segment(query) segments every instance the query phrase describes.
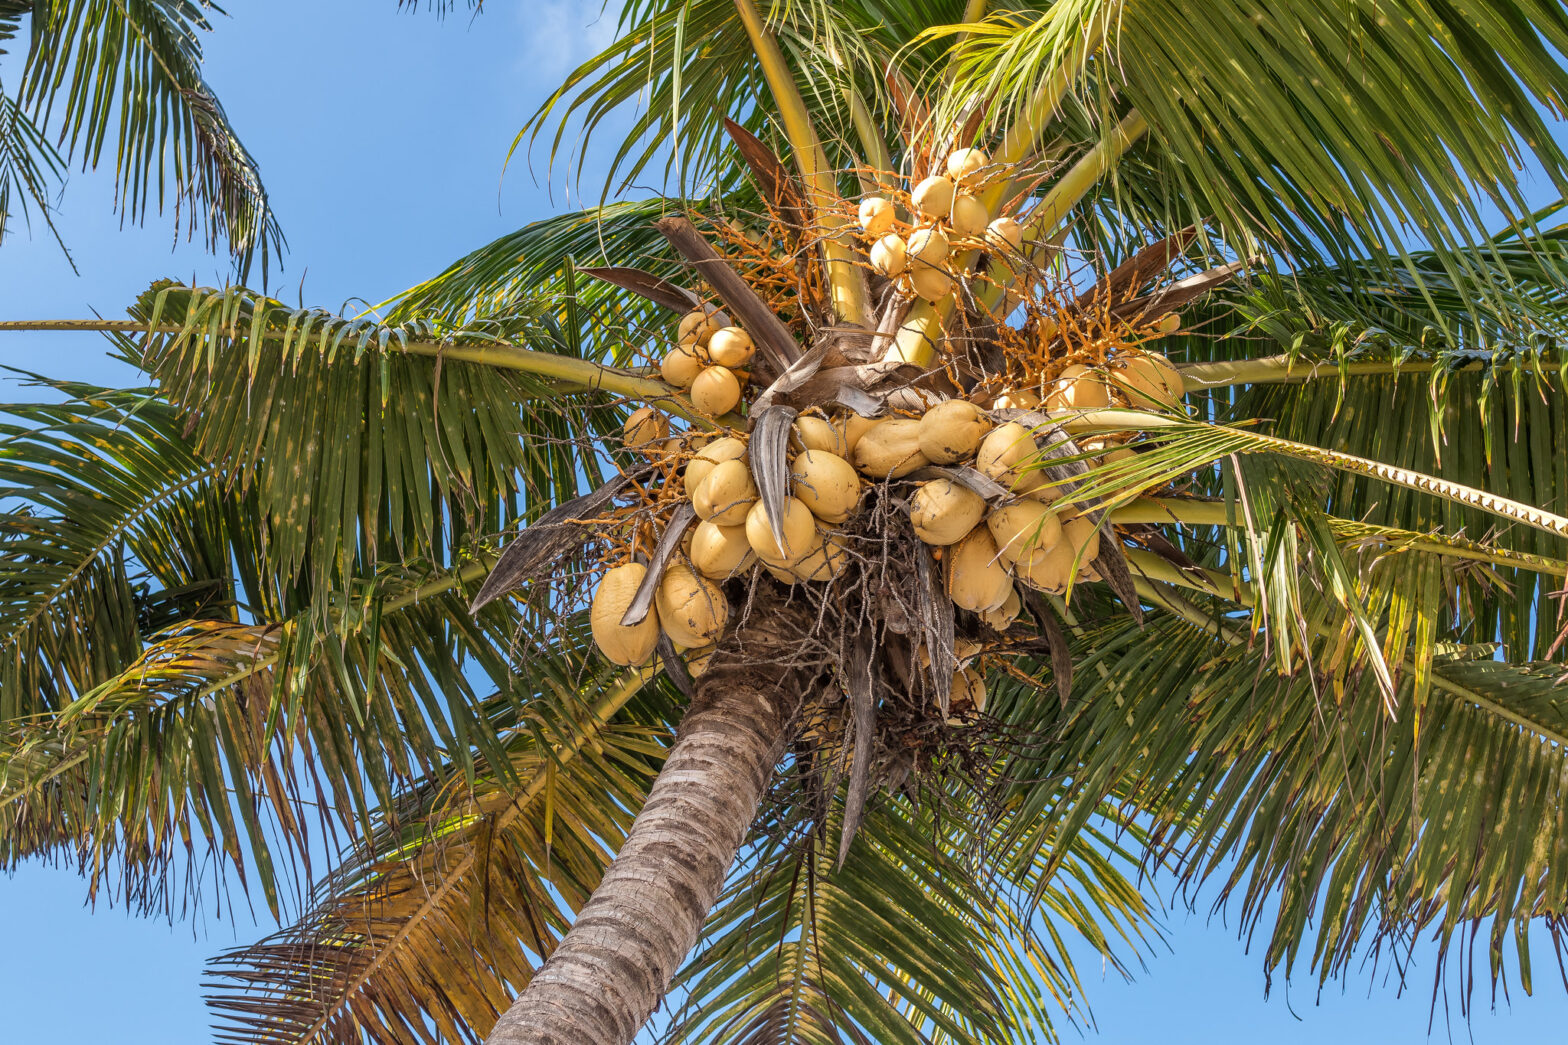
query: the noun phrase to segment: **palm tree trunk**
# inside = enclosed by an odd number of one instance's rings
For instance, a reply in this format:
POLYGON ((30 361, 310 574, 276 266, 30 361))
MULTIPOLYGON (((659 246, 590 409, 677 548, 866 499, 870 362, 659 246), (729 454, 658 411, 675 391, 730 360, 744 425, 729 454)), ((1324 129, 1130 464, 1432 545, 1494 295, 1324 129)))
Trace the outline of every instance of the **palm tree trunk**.
POLYGON ((486 1045, 628 1045, 662 999, 678 966, 696 942, 702 924, 716 899, 790 736, 801 700, 802 676, 788 662, 799 653, 800 623, 782 607, 753 605, 751 622, 714 657, 702 679, 667 759, 618 854, 565 937, 491 1032, 486 1045))

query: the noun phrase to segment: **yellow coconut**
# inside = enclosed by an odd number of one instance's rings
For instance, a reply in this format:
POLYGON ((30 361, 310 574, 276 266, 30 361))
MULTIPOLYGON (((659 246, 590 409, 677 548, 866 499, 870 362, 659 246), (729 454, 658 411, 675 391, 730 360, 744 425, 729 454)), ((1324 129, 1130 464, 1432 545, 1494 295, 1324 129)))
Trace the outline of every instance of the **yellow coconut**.
POLYGON ((815 583, 825 583, 840 574, 849 561, 848 551, 838 539, 824 535, 814 549, 788 570, 798 580, 815 583))
POLYGON ((915 533, 925 543, 936 546, 946 546, 958 542, 976 526, 984 515, 986 506, 984 499, 973 491, 948 479, 937 479, 922 484, 910 501, 910 516, 915 533))
POLYGON ((938 301, 948 296, 953 290, 954 280, 948 273, 940 269, 921 267, 910 273, 910 288, 917 297, 929 301, 938 301))
POLYGON ((947 591, 954 604, 960 608, 977 612, 987 612, 1004 604, 1012 586, 1008 572, 998 558, 998 550, 987 526, 979 525, 956 544, 947 556, 947 591))
POLYGON ((662 414, 650 407, 643 407, 634 411, 628 418, 623 427, 623 445, 628 450, 641 453, 650 454, 669 437, 669 420, 662 414))
POLYGON ((932 219, 942 219, 947 217, 951 210, 955 190, 953 181, 945 176, 934 175, 925 179, 916 185, 912 193, 912 201, 916 210, 924 217, 932 219))
POLYGON ((1061 372, 1045 401, 1046 409, 1054 413, 1099 409, 1110 405, 1110 388, 1105 372, 1075 364, 1067 367, 1061 372))
POLYGON ((950 225, 956 234, 966 237, 978 237, 986 232, 989 220, 989 214, 983 202, 967 193, 960 193, 955 197, 950 216, 950 225))
POLYGON ((1013 564, 1013 572, 1020 581, 1035 589, 1055 594, 1065 591, 1070 578, 1075 550, 1064 540, 1049 548, 1036 550, 1013 564))
POLYGON ((1006 505, 993 511, 987 518, 987 525, 998 547, 1002 560, 1009 565, 1030 557, 1036 552, 1046 550, 1060 543, 1063 534, 1062 527, 1056 515, 1042 504, 1033 500, 1025 500, 1006 505))
POLYGON ((965 181, 977 173, 989 162, 989 158, 983 150, 976 148, 960 148, 949 154, 946 161, 946 169, 949 177, 955 181, 965 181))
POLYGON ((1026 388, 1005 391, 997 397, 993 405, 995 409, 1009 409, 1032 410, 1039 408, 1042 401, 1040 395, 1034 390, 1026 388))
POLYGON ((677 337, 678 341, 689 344, 706 344, 711 334, 723 325, 718 316, 718 311, 714 306, 706 305, 701 308, 692 310, 683 316, 679 323, 677 337))
POLYGON ((879 238, 872 246, 869 252, 869 259, 873 269, 883 276, 890 279, 896 278, 906 270, 908 263, 908 246, 901 236, 890 233, 879 238))
POLYGON ((703 646, 718 641, 727 622, 729 610, 726 598, 717 585, 696 573, 685 565, 677 563, 669 566, 660 581, 655 600, 659 625, 675 644, 691 647, 703 646))
POLYGON ((749 567, 754 557, 743 525, 723 526, 704 519, 690 530, 691 543, 687 553, 696 569, 705 576, 716 579, 725 579, 749 567))
POLYGON ((985 413, 972 403, 956 399, 940 402, 929 410, 920 418, 917 437, 920 450, 930 461, 940 464, 952 464, 974 456, 981 440, 992 426, 985 413))
POLYGON ((1023 241, 1023 228, 1017 221, 1009 217, 1000 217, 991 222, 986 229, 985 236, 986 242, 995 249, 1015 254, 1021 252, 1023 241))
POLYGON ((915 231, 908 240, 907 251, 913 270, 917 273, 923 268, 943 266, 950 254, 950 240, 939 228, 923 228, 915 231))
POLYGON ((920 451, 918 439, 919 421, 912 419, 889 419, 873 426, 855 442, 852 457, 854 468, 875 481, 902 477, 930 463, 920 451))
POLYGON ((792 444, 801 451, 819 450, 842 457, 847 456, 848 450, 842 431, 830 422, 822 418, 810 416, 803 416, 796 419, 793 427, 792 444))
POLYGON ((883 422, 884 418, 868 418, 853 412, 836 422, 842 433, 846 455, 852 454, 855 448, 866 433, 883 422))
POLYGON ((987 698, 986 689, 983 677, 976 670, 964 668, 955 673, 952 680, 950 696, 950 707, 967 707, 977 714, 984 712, 987 698))
POLYGON ((1100 526, 1089 517, 1081 515, 1062 523, 1062 543, 1071 549, 1075 557, 1079 558, 1082 563, 1091 563, 1098 557, 1100 548, 1100 526))
POLYGON ((690 393, 692 403, 699 412, 709 417, 718 417, 729 412, 739 403, 741 396, 741 386, 734 372, 722 366, 711 366, 702 370, 693 381, 690 393))
POLYGON ((744 366, 752 357, 754 350, 752 339, 743 328, 736 326, 728 326, 715 331, 708 342, 707 351, 709 356, 715 364, 733 369, 744 366))
POLYGON ((809 450, 796 456, 791 463, 792 492, 817 518, 830 523, 842 523, 851 516, 860 499, 860 479, 851 465, 842 457, 820 450, 809 450))
POLYGON ((1028 493, 1043 487, 1047 481, 1039 470, 1022 471, 1020 467, 1031 461, 1038 452, 1038 445, 1030 430, 1017 422, 1009 422, 995 428, 983 438, 977 451, 976 466, 979 471, 1015 492, 1028 493))
POLYGON ((760 501, 752 505, 745 518, 745 530, 748 541, 753 550, 764 563, 782 568, 789 568, 815 550, 821 539, 814 517, 807 506, 797 498, 791 497, 783 500, 781 527, 784 539, 782 544, 775 540, 764 506, 760 501))
POLYGON ((1001 606, 996 609, 980 614, 981 620, 989 627, 998 632, 1005 632, 1016 620, 1021 612, 1022 604, 1018 591, 1014 589, 1009 592, 1007 600, 1001 606))
POLYGON ((869 197, 860 202, 858 214, 859 222, 866 237, 874 239, 883 235, 890 229, 896 218, 896 210, 893 202, 881 197, 869 197))
POLYGON ((744 522, 749 511, 756 502, 758 494, 747 465, 739 460, 726 460, 715 465, 698 485, 692 497, 694 509, 699 517, 721 526, 736 526, 744 522))
POLYGON ((1162 335, 1172 334, 1181 328, 1182 320, 1179 314, 1173 313, 1168 313, 1159 318, 1155 325, 1155 330, 1162 335))
POLYGON ((706 364, 690 346, 680 345, 665 356, 660 365, 661 375, 665 381, 676 387, 688 388, 706 364))
POLYGON ((683 654, 688 672, 693 679, 700 677, 708 668, 717 649, 717 644, 698 649, 688 650, 683 654))
POLYGON ((695 457, 687 463, 684 473, 684 490, 688 498, 694 499, 697 488, 717 464, 729 460, 743 459, 747 451, 746 443, 734 437, 724 436, 705 444, 697 452, 695 457))
POLYGON ((638 625, 624 626, 620 622, 647 573, 646 567, 638 563, 629 563, 607 570, 593 597, 590 610, 591 631, 596 644, 608 660, 619 665, 630 666, 645 663, 652 654, 659 637, 659 619, 656 609, 650 608, 648 615, 638 625))
POLYGON ((1163 355, 1153 352, 1137 352, 1123 357, 1118 366, 1111 371, 1111 378, 1127 395, 1132 406, 1137 407, 1169 405, 1184 392, 1184 384, 1180 375, 1163 355))

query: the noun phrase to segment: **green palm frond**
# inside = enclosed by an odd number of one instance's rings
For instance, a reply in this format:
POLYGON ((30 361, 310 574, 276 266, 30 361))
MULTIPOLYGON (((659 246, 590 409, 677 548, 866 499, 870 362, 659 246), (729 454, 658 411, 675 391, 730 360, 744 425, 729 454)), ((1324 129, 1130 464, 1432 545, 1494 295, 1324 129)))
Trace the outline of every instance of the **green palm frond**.
POLYGON ((432 1027, 445 1041, 477 1041, 559 939, 603 872, 642 801, 672 729, 663 717, 670 700, 644 677, 585 670, 579 641, 565 641, 547 657, 531 658, 517 687, 528 696, 528 711, 503 736, 504 775, 483 774, 469 782, 454 774, 447 785, 425 784, 398 797, 396 821, 385 825, 320 884, 312 909, 298 923, 254 945, 220 956, 209 965, 209 1003, 221 1020, 217 1040, 237 1042, 425 1042, 432 1027))
MULTIPOLYGON (((18 213, 30 227, 34 210, 64 250, 64 245, 54 224, 52 193, 56 191, 65 173, 64 161, 27 114, 21 110, 0 85, 0 245, 12 231, 13 219, 18 213)), ((0 21, 0 43, 5 42, 5 24, 0 21)))
POLYGON ((259 252, 265 270, 269 255, 283 243, 256 166, 201 73, 200 33, 211 29, 207 14, 219 8, 196 0, 40 0, 29 7, 31 39, 21 73, 20 104, 44 127, 56 134, 68 158, 97 167, 108 149, 114 157, 119 207, 134 220, 143 220, 149 209, 170 206, 190 236, 201 232, 210 249, 225 241, 243 272, 259 252))

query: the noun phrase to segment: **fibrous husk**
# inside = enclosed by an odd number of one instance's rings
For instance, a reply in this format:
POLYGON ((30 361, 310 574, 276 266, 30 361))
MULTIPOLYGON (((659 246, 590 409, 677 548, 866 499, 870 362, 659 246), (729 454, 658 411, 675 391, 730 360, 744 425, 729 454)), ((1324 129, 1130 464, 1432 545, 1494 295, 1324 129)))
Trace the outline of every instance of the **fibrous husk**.
POLYGON ((943 266, 950 254, 950 243, 948 237, 939 228, 924 228, 916 230, 908 239, 907 251, 914 272, 918 273, 922 268, 943 266))
POLYGON ((1062 543, 1072 549, 1073 555, 1083 563, 1091 563, 1100 555, 1100 525, 1096 520, 1088 516, 1080 515, 1062 523, 1062 543))
POLYGON ((995 510, 987 518, 987 525, 998 547, 1001 560, 1011 566, 1021 559, 1031 558, 1037 552, 1049 549, 1060 542, 1063 534, 1062 527, 1056 515, 1038 501, 1024 500, 1011 503, 995 510))
POLYGON ((753 505, 757 504, 758 493, 747 465, 739 460, 726 460, 714 466, 698 486, 692 498, 693 505, 699 517, 722 526, 739 525, 745 521, 753 505))
POLYGON ((1015 588, 1010 591, 1007 599, 1000 607, 980 614, 981 620, 988 626, 999 633, 1005 632, 1017 619, 1022 609, 1022 603, 1018 592, 1015 588))
POLYGON ((708 417, 719 417, 729 412, 739 403, 741 396, 741 386, 734 372, 724 366, 711 366, 702 370, 692 382, 690 393, 692 402, 698 411, 708 417))
POLYGON ((865 237, 874 239, 883 235, 890 229, 896 218, 896 209, 893 203, 885 198, 872 196, 862 200, 858 209, 858 218, 865 237))
MULTIPOLYGON (((980 714, 984 712, 987 696, 983 677, 975 669, 965 668, 954 673, 951 685, 951 706, 956 710, 980 714)), ((958 726, 965 724, 963 715, 950 715, 947 721, 947 725, 958 726)))
POLYGON ((704 519, 691 531, 689 556, 696 569, 705 576, 716 579, 725 579, 747 568, 755 558, 742 525, 722 526, 704 519))
POLYGON ((1065 539, 1053 546, 1035 551, 1013 564, 1014 573, 1020 581, 1033 588, 1050 593, 1059 594, 1065 591, 1072 576, 1074 550, 1065 539))
POLYGON ((954 281, 951 275, 943 269, 919 265, 909 275, 910 288, 916 296, 929 301, 938 301, 952 292, 954 285, 954 281))
POLYGON ((683 479, 684 490, 688 498, 694 499, 697 488, 718 463, 729 460, 743 459, 747 452, 747 443, 729 435, 714 440, 702 446, 691 461, 686 464, 683 479))
POLYGON ((966 193, 960 193, 955 197, 950 217, 950 224, 955 233, 961 236, 970 237, 980 236, 986 231, 989 221, 989 214, 983 202, 977 198, 966 193))
POLYGON ((634 411, 628 418, 623 427, 623 444, 626 449, 646 454, 650 453, 660 446, 669 436, 670 431, 668 419, 661 413, 646 405, 634 411))
POLYGON ((787 571, 797 580, 816 583, 829 581, 841 572, 849 560, 849 553, 841 541, 835 537, 822 535, 817 547, 787 571))
POLYGON ((799 451, 819 450, 846 458, 849 449, 842 431, 832 423, 822 418, 809 416, 803 416, 796 419, 793 426, 792 442, 799 451))
POLYGON ((836 423, 840 429, 845 447, 845 453, 853 461, 853 453, 861 438, 874 427, 882 423, 885 418, 872 418, 851 412, 836 423))
POLYGON ((929 410, 920 418, 917 439, 920 450, 928 460, 938 464, 951 464, 973 457, 981 441, 993 426, 985 413, 967 400, 954 399, 940 402, 929 410))
POLYGON ((907 475, 930 463, 919 449, 917 420, 896 418, 881 421, 873 425, 855 441, 852 456, 854 467, 864 475, 879 481, 907 475))
POLYGON ((1045 479, 1038 470, 1022 471, 1022 466, 1034 459, 1040 448, 1030 429, 1016 422, 1007 422, 990 431, 982 440, 977 451, 976 469, 1016 493, 1030 493, 1044 485, 1045 479))
POLYGON ((903 238, 896 234, 890 233, 878 239, 872 246, 869 252, 869 260, 874 270, 888 279, 896 278, 906 270, 908 263, 908 248, 903 238))
POLYGON ((977 148, 960 148, 949 154, 946 161, 946 169, 949 177, 956 182, 965 182, 978 172, 989 162, 989 157, 984 150, 977 148))
POLYGON ((787 569, 814 551, 821 540, 816 521, 809 508, 797 498, 791 497, 783 500, 780 525, 783 536, 782 542, 775 540, 769 520, 760 501, 752 506, 745 518, 745 532, 751 548, 765 564, 787 569))
POLYGON ((1016 254, 1020 252, 1023 244, 1023 230, 1021 225, 1011 217, 1000 217, 991 222, 987 227, 985 235, 986 242, 993 248, 1016 254))
POLYGON ((791 488, 794 496, 804 503, 818 519, 831 523, 841 523, 847 520, 854 511, 860 500, 860 479, 852 466, 843 458, 822 450, 809 450, 796 456, 791 465, 791 488))
POLYGON ((924 217, 932 219, 942 219, 947 217, 951 211, 955 190, 953 180, 941 175, 933 175, 920 182, 912 191, 912 201, 916 210, 924 217))
POLYGON ((618 665, 631 666, 647 663, 658 641, 660 628, 658 614, 652 610, 639 623, 629 626, 621 624, 621 620, 647 574, 647 567, 639 563, 627 563, 608 570, 602 578, 591 603, 590 624, 595 643, 607 659, 618 665))
POLYGON ((721 327, 717 315, 719 310, 711 305, 705 305, 684 315, 677 326, 677 338, 680 343, 689 345, 693 344, 706 345, 712 333, 721 327))
POLYGON ((977 612, 985 612, 1003 605, 1012 587, 1011 578, 997 556, 997 547, 987 527, 979 524, 965 537, 957 543, 947 557, 947 592, 954 604, 960 608, 977 612))
POLYGON ((721 636, 728 619, 729 609, 727 601, 719 587, 683 564, 676 563, 667 568, 660 582, 656 599, 659 624, 675 643, 690 647, 697 647, 714 643, 721 636))
POLYGON ((688 388, 707 364, 700 354, 701 350, 696 349, 692 346, 679 345, 664 357, 660 364, 660 374, 667 383, 680 388, 688 388))
POLYGON ((1162 354, 1152 352, 1137 352, 1123 356, 1118 366, 1110 372, 1112 379, 1127 395, 1132 406, 1169 406, 1184 393, 1184 383, 1179 373, 1162 354))
POLYGON ((910 506, 911 521, 916 535, 923 541, 934 546, 948 546, 960 540, 978 525, 985 512, 986 503, 977 493, 948 479, 937 479, 922 484, 913 496, 910 506))
POLYGON ((1054 413, 1099 409, 1110 405, 1110 386, 1105 372, 1075 364, 1064 368, 1044 402, 1046 409, 1054 413))

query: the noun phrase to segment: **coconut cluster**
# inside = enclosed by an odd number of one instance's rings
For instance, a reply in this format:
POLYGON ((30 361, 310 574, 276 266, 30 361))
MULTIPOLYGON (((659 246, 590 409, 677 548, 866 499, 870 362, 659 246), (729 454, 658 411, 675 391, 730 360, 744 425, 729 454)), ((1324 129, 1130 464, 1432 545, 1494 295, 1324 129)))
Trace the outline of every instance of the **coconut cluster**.
POLYGON ((727 325, 721 313, 710 307, 690 311, 679 322, 675 347, 659 362, 661 376, 672 386, 688 390, 693 406, 705 416, 716 418, 732 411, 740 402, 751 376, 746 368, 756 349, 749 334, 739 326, 727 325))
POLYGON ((883 196, 870 196, 859 202, 858 215, 861 234, 869 242, 868 255, 872 268, 914 296, 935 302, 952 292, 955 282, 950 260, 958 251, 973 247, 1017 253, 1023 245, 1023 229, 1011 216, 993 217, 982 195, 989 159, 984 150, 964 147, 947 156, 945 171, 922 179, 896 201, 883 196), (900 220, 900 210, 909 215, 909 221, 900 220))

